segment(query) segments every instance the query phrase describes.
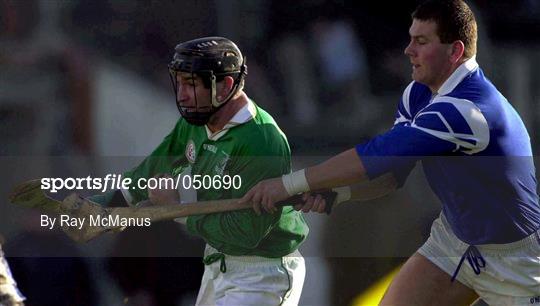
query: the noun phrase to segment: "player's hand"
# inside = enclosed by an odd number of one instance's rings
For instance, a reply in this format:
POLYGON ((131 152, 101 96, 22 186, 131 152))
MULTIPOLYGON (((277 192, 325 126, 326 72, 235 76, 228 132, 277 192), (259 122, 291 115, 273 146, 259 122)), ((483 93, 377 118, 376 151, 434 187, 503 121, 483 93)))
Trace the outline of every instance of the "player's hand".
MULTIPOLYGON (((152 189, 148 188, 148 195, 149 199, 153 205, 167 205, 176 204, 180 202, 180 197, 178 191, 171 186, 167 189, 152 189)), ((157 179, 164 178, 173 178, 167 174, 159 174, 153 177, 157 179)))
POLYGON ((261 214, 263 209, 269 213, 273 213, 277 211, 277 209, 274 204, 277 202, 287 199, 289 196, 283 184, 281 176, 277 178, 269 179, 260 182, 249 190, 240 201, 242 203, 252 202, 254 211, 257 215, 261 214))
POLYGON ((301 211, 305 213, 309 212, 309 211, 321 213, 325 213, 326 206, 326 202, 324 198, 319 194, 318 193, 315 197, 310 193, 303 193, 302 196, 302 200, 305 202, 302 204, 298 204, 294 206, 294 210, 301 211))

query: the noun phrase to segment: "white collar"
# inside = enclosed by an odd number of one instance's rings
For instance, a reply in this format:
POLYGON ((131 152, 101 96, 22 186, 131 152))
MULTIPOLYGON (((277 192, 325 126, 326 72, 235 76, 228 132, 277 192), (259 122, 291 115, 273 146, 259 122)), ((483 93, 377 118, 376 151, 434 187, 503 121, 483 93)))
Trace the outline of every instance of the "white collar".
POLYGON ((478 63, 476 62, 476 58, 477 57, 473 56, 458 67, 443 84, 439 89, 437 95, 442 96, 446 95, 453 91, 456 86, 468 75, 479 67, 478 63))
POLYGON ((247 103, 238 111, 222 129, 216 132, 212 132, 205 124, 205 129, 209 140, 217 141, 220 138, 225 135, 227 131, 231 128, 245 123, 254 118, 257 112, 255 105, 249 98, 247 103))

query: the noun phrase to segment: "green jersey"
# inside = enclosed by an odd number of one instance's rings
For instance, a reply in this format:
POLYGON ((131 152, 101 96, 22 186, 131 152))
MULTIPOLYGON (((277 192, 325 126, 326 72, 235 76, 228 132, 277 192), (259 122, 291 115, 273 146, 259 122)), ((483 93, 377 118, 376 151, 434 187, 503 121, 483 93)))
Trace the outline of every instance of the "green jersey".
MULTIPOLYGON (((196 190, 199 201, 242 197, 250 188, 263 179, 276 177, 290 172, 290 150, 286 137, 269 114, 250 101, 246 106, 235 115, 222 131, 212 134, 206 126, 193 126, 181 118, 172 131, 152 153, 136 168, 124 174, 135 182, 140 178, 149 178, 159 173, 168 173, 174 176, 181 172, 190 172, 190 178, 209 178, 203 181, 210 182, 210 178, 227 181, 231 179, 235 182, 225 188, 224 184, 205 184, 196 190)), ((187 218, 187 227, 190 232, 202 237, 208 244, 223 253, 231 255, 251 255, 269 257, 281 257, 295 251, 308 235, 308 228, 302 214, 286 206, 280 213, 256 215, 252 209, 212 214, 192 216, 187 218)), ((149 198, 146 190, 137 189, 134 182, 129 191, 133 203, 149 198)))

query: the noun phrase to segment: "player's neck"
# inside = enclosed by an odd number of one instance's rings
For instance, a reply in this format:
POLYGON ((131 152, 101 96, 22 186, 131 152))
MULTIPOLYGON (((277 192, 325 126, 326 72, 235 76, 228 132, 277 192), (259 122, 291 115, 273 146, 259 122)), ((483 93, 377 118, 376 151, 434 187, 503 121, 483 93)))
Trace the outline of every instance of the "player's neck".
POLYGON ((433 94, 433 95, 437 95, 439 90, 442 86, 452 75, 466 60, 467 59, 462 59, 451 66, 448 70, 443 76, 438 84, 434 85, 428 86, 433 94))
POLYGON ((247 104, 248 100, 247 95, 243 92, 237 97, 232 99, 228 102, 213 115, 207 125, 210 131, 214 133, 223 129, 225 125, 229 122, 238 111, 247 104))

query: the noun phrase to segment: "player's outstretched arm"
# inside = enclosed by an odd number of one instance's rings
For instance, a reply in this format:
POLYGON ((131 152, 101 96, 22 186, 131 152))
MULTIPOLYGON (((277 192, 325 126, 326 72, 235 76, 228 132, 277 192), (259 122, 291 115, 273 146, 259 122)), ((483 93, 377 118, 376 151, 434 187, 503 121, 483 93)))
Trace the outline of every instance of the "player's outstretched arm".
POLYGON ((362 162, 354 148, 343 152, 317 165, 305 169, 305 173, 309 189, 300 191, 301 192, 312 190, 330 189, 336 187, 349 185, 361 182, 367 180, 366 171, 362 162))
POLYGON ((359 202, 367 201, 386 196, 396 190, 398 186, 398 182, 392 173, 387 173, 372 180, 363 181, 363 182, 348 186, 335 188, 331 190, 337 193, 337 194, 332 203, 328 203, 320 194, 314 194, 310 192, 303 193, 302 198, 304 202, 293 207, 297 210, 300 210, 307 213, 308 212, 328 213, 336 206, 342 203, 350 201, 359 202))
POLYGON ((240 201, 245 202, 252 201, 254 209, 256 213, 260 214, 263 208, 267 212, 272 213, 278 210, 274 204, 296 194, 313 190, 317 190, 330 189, 334 187, 343 186, 361 182, 367 179, 362 162, 354 149, 350 149, 331 158, 317 165, 288 174, 281 177, 261 181, 250 190, 246 194, 240 201))

